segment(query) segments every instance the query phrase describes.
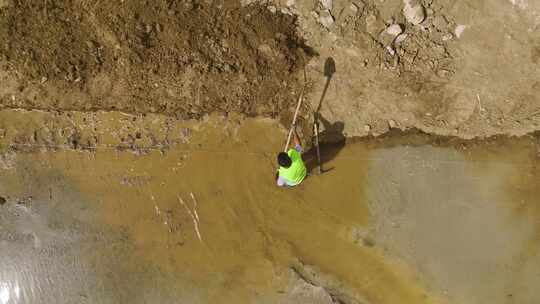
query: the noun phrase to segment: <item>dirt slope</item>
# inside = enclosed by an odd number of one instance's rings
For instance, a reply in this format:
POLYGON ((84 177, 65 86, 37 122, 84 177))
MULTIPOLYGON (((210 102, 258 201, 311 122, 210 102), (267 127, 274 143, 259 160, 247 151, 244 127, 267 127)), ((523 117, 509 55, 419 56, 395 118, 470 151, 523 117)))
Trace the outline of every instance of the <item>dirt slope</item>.
POLYGON ((286 109, 297 93, 296 71, 300 71, 314 53, 296 34, 296 17, 279 13, 274 14, 262 6, 241 7, 234 1, 226 1, 219 5, 199 1, 175 2, 163 1, 11 1, 0 10, 0 55, 2 66, 0 73, 4 85, 0 92, 2 107, 15 108, 57 110, 118 110, 134 113, 161 113, 183 117, 199 117, 201 113, 218 112, 239 112, 251 115, 276 115, 286 109))

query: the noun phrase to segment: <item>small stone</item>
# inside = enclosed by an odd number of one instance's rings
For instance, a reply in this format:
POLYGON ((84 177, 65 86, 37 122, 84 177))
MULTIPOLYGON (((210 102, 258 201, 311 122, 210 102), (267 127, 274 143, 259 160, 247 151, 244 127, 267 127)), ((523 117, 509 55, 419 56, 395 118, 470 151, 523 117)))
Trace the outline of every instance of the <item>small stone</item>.
POLYGON ((4 205, 7 201, 5 198, 0 196, 0 206, 4 205))
POLYGON ((458 25, 457 27, 456 25, 455 32, 455 36, 459 39, 462 34, 467 27, 468 29, 468 26, 466 25, 458 25))
POLYGON ((401 34, 403 30, 399 24, 392 24, 384 30, 381 34, 379 38, 379 41, 382 45, 387 46, 392 44, 395 40, 397 36, 401 34))
POLYGON ((398 35, 395 39, 394 42, 395 45, 398 45, 402 43, 408 36, 408 35, 403 33, 403 34, 398 35))
POLYGON ((366 132, 370 132, 371 128, 371 126, 366 124, 364 127, 364 131, 366 132))
POLYGON ((388 123, 390 129, 396 128, 397 127, 397 123, 393 120, 389 120, 388 123))
POLYGON ((327 12, 327 13, 320 16, 319 18, 319 22, 325 27, 329 29, 334 23, 334 19, 333 18, 329 12, 327 12))
POLYGON ((426 15, 425 8, 422 6, 423 5, 415 0, 403 0, 404 3, 403 14, 408 22, 414 25, 417 25, 421 23, 425 20, 426 15))
POLYGON ((275 14, 277 12, 277 8, 274 6, 268 6, 268 9, 271 13, 275 14))
POLYGON ((403 32, 403 30, 399 24, 392 24, 385 30, 386 32, 387 33, 392 36, 395 37, 399 35, 403 32))

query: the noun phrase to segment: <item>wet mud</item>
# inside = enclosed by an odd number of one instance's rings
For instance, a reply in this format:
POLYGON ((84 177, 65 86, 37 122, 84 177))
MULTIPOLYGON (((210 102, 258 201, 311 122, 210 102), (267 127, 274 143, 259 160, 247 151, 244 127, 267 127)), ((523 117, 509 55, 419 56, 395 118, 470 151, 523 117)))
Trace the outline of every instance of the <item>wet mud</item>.
POLYGON ((220 117, 212 117, 205 123, 194 127, 188 143, 178 143, 165 150, 151 149, 142 154, 116 148, 36 150, 3 154, 0 170, 0 194, 6 201, 0 208, 0 244, 3 254, 0 270, 0 294, 2 303, 43 303, 53 298, 58 303, 180 302, 201 303, 438 303, 536 303, 539 299, 534 287, 539 284, 540 254, 538 192, 538 141, 537 137, 501 138, 486 143, 450 144, 417 134, 368 140, 340 146, 323 146, 326 171, 321 175, 310 175, 302 185, 293 189, 280 189, 274 185, 275 153, 281 149, 285 132, 273 120, 242 120, 234 127, 223 127, 220 117))

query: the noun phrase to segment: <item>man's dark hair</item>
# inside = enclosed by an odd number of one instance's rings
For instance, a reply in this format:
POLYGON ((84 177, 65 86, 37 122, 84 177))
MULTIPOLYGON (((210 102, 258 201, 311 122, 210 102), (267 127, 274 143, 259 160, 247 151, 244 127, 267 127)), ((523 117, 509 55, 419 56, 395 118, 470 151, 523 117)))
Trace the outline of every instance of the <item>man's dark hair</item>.
POLYGON ((278 163, 281 167, 288 168, 291 166, 292 162, 291 158, 289 157, 287 153, 283 152, 280 152, 277 157, 278 163))

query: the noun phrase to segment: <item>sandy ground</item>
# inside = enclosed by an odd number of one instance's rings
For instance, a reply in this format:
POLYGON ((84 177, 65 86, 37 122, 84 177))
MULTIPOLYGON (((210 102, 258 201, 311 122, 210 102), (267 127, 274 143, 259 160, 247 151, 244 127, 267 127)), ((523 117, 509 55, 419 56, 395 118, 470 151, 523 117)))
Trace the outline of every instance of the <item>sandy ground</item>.
POLYGON ((280 149, 283 135, 275 121, 245 121, 239 126, 235 140, 227 140, 219 118, 213 118, 193 132, 189 145, 179 144, 163 153, 159 149, 143 154, 102 147, 95 152, 66 150, 8 154, 2 160, 0 195, 7 201, 0 207, 2 259, 0 278, 3 303, 44 303, 48 299, 65 299, 59 303, 178 302, 205 303, 328 303, 470 303, 489 301, 495 303, 536 303, 539 273, 538 178, 535 139, 502 139, 485 144, 463 143, 456 147, 432 146, 429 138, 413 135, 376 140, 350 145, 340 150, 326 148, 325 175, 309 177, 301 187, 287 191, 275 187, 272 178, 274 151, 280 149))
POLYGON ((332 57, 336 67, 323 100, 321 112, 328 120, 344 122, 347 136, 379 135, 393 128, 417 128, 429 133, 470 138, 502 134, 521 135, 537 130, 539 123, 538 111, 540 107, 539 88, 540 3, 536 1, 481 0, 477 1, 458 0, 408 1, 398 0, 328 1, 297 0, 293 1, 274 1, 282 10, 299 15, 299 24, 307 43, 320 54, 307 65, 308 78, 314 85, 308 100, 314 110, 320 104, 326 82, 323 62, 332 57), (411 23, 405 16, 405 2, 415 6, 421 3, 425 17, 420 24, 411 23), (389 36, 388 32, 392 27, 401 33, 399 37, 389 36))

